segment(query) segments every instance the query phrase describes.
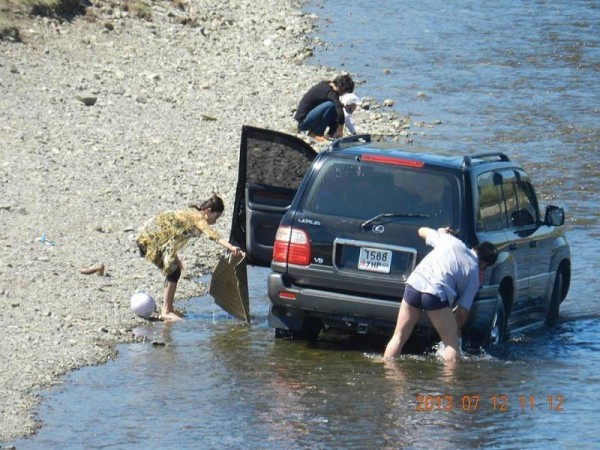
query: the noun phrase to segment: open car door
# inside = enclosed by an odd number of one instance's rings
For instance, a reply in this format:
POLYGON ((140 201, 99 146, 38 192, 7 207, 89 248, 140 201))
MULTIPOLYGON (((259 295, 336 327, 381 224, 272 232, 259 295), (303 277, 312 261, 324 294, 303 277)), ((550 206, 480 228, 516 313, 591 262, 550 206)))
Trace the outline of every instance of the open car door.
POLYGON ((275 131, 246 126, 242 126, 238 178, 231 230, 230 242, 246 251, 248 263, 255 265, 270 266, 273 247, 276 232, 282 217, 289 208, 296 192, 306 172, 317 154, 311 146, 296 137, 275 131))

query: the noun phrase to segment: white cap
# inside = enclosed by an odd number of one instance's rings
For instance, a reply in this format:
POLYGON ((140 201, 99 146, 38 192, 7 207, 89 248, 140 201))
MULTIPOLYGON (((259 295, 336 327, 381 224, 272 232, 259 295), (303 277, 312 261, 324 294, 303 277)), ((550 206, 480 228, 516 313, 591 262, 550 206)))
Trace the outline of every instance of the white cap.
POLYGON ((341 96, 340 95, 340 100, 343 105, 360 104, 361 100, 358 96, 353 93, 346 93, 341 96))

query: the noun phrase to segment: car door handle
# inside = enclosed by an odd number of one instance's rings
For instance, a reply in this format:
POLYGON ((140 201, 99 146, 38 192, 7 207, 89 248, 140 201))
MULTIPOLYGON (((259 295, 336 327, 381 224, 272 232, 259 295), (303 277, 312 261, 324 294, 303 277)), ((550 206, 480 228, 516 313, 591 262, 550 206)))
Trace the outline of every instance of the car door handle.
POLYGON ((247 208, 251 210, 279 213, 284 214, 290 207, 290 205, 283 206, 279 206, 267 205, 262 203, 247 201, 247 208))
POLYGON ((537 247, 537 241, 530 241, 529 246, 529 247, 533 248, 537 247))
POLYGON ((509 245, 509 249, 514 251, 515 250, 517 249, 517 245, 514 243, 510 243, 509 245))

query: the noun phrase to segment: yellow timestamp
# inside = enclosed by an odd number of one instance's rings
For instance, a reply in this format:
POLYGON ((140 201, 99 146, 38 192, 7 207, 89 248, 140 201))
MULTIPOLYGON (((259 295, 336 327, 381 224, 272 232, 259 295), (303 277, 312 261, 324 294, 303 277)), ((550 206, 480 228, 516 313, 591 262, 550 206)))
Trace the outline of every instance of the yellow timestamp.
POLYGON ((565 400, 564 395, 556 394, 542 396, 497 394, 489 395, 472 394, 456 395, 442 394, 444 395, 416 394, 416 401, 415 410, 421 412, 432 412, 436 411, 449 412, 455 410, 474 413, 483 410, 504 413, 516 409, 521 412, 539 412, 543 411, 556 412, 563 412, 565 400))

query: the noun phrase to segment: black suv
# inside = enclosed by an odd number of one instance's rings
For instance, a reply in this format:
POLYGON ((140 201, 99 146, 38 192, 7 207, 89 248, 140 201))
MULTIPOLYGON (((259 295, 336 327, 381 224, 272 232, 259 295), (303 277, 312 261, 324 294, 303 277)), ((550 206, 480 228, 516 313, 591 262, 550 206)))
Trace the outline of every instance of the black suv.
MULTIPOLYGON (((534 189, 526 172, 503 153, 489 153, 466 156, 443 156, 422 152, 414 147, 372 142, 366 135, 337 140, 320 153, 298 138, 277 132, 245 126, 242 130, 239 174, 230 240, 245 249, 251 264, 270 266, 272 270, 268 277, 268 295, 271 301, 269 321, 279 337, 315 338, 322 328, 344 329, 362 334, 373 333, 389 336, 394 326, 407 277, 429 250, 417 233, 419 227, 452 227, 469 247, 488 240, 497 246, 499 253, 497 264, 485 270, 484 279, 463 329, 463 338, 477 345, 490 346, 505 339, 509 330, 514 332, 555 320, 570 283, 570 248, 559 226, 564 224, 564 209, 549 205, 542 217, 534 189)), ((436 334, 424 314, 415 332, 428 339, 436 334)))

